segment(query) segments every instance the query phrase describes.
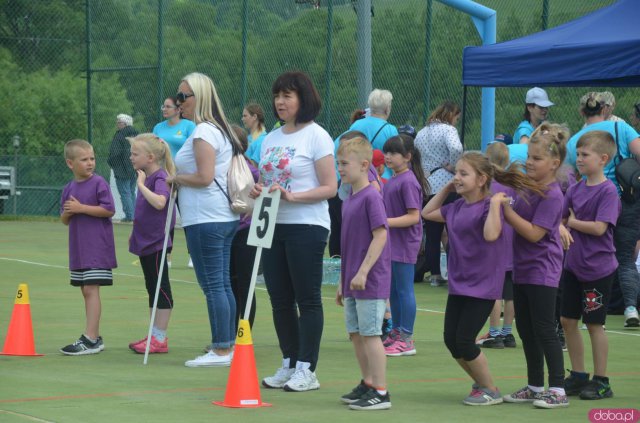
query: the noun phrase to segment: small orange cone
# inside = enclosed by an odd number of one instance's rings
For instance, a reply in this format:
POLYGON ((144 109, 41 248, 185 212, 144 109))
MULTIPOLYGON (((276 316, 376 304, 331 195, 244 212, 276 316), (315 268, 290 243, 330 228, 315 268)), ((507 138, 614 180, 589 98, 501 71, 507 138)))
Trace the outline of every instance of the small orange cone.
POLYGON ((40 356, 43 354, 37 354, 35 351, 34 339, 32 325, 28 288, 27 284, 19 284, 17 292, 12 315, 1 355, 28 356, 40 356))
POLYGON ((226 389, 224 401, 214 401, 213 404, 226 407, 239 408, 254 408, 266 406, 271 406, 271 404, 262 402, 261 399, 253 346, 249 322, 246 320, 240 320, 233 358, 226 389))

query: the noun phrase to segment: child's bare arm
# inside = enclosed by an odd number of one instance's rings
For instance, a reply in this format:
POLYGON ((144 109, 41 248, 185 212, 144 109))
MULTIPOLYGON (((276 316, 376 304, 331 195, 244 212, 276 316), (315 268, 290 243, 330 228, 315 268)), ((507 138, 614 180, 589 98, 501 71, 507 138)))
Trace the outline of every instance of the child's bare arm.
POLYGON ((569 209, 570 214, 567 222, 567 226, 572 229, 576 230, 583 233, 595 236, 601 236, 605 233, 608 228, 609 224, 605 222, 595 221, 584 221, 576 219, 575 215, 572 209, 569 209))
POLYGON ((86 214, 94 217, 107 218, 112 217, 115 213, 100 206, 96 206, 86 205, 79 202, 75 197, 71 196, 69 200, 64 203, 64 209, 63 216, 65 213, 76 214, 86 214))
POLYGON ((483 232, 484 239, 489 242, 492 242, 498 239, 502 230, 502 222, 500 212, 502 200, 507 196, 501 192, 493 195, 490 201, 490 208, 484 225, 483 232))
POLYGON ((387 220, 389 227, 400 228, 409 227, 416 224, 420 222, 420 215, 418 209, 408 209, 406 214, 398 217, 392 218, 388 218, 387 220))
POLYGON ((530 242, 535 243, 542 239, 547 232, 547 230, 524 219, 514 211, 510 204, 503 202, 505 219, 514 229, 518 234, 530 242))
POLYGON ((139 191, 149 203, 153 207, 158 210, 162 210, 165 207, 167 200, 165 196, 155 193, 145 186, 146 174, 143 170, 137 170, 137 186, 139 191))
POLYGON ((450 192, 454 192, 455 190, 453 182, 450 182, 441 190, 426 204, 421 213, 422 217, 427 220, 444 223, 444 219, 441 213, 440 214, 440 209, 450 192))
POLYGON ((378 227, 371 232, 373 237, 363 261, 355 277, 350 281, 350 288, 353 290, 364 290, 366 287, 366 281, 369 272, 380 256, 387 240, 387 229, 384 227, 378 227))

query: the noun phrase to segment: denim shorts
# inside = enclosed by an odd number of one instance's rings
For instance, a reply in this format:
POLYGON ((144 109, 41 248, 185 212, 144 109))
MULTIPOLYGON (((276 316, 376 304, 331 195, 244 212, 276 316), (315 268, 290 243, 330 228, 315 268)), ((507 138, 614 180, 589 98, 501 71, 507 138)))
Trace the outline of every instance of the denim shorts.
POLYGON ((382 325, 386 307, 386 300, 380 299, 357 299, 349 297, 344 299, 344 307, 346 328, 349 333, 358 333, 362 336, 378 336, 382 334, 382 325))

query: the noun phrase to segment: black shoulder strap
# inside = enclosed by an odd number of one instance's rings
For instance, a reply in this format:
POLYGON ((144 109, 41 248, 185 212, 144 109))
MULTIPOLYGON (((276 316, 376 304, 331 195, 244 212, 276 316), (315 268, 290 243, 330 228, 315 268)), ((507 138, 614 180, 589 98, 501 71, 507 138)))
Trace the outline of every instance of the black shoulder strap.
POLYGON ((617 163, 613 164, 617 166, 623 159, 620 152, 620 146, 618 140, 618 122, 614 122, 615 133, 615 137, 614 139, 616 144, 617 150, 616 155, 617 163))
POLYGON ((379 129, 371 140, 371 144, 373 144, 374 141, 385 126, 389 125, 388 121, 387 123, 386 121, 379 129))

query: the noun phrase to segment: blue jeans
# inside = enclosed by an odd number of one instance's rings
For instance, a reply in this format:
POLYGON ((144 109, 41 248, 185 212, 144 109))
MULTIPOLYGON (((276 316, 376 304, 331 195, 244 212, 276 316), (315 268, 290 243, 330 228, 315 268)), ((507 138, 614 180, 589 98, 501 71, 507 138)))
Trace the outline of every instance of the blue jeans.
POLYGON ((414 325, 416 316, 416 302, 414 290, 414 264, 391 261, 391 267, 392 275, 391 280, 390 303, 394 329, 397 328, 403 332, 409 334, 413 334, 414 325))
POLYGON ((117 188, 120 195, 121 200, 126 220, 133 220, 134 212, 135 208, 136 194, 136 179, 115 178, 117 188))
POLYGON ((640 287, 640 278, 634 260, 634 252, 640 229, 640 200, 634 204, 630 204, 621 199, 622 205, 622 209, 614 231, 614 243, 616 250, 616 257, 619 264, 617 272, 617 277, 624 302, 625 307, 636 306, 640 287))
POLYGON ((318 359, 324 321, 321 293, 323 270, 323 257, 329 230, 317 225, 297 224, 276 224, 271 248, 263 251, 262 261, 265 280, 271 302, 274 324, 283 358, 290 358, 290 367, 294 368, 298 361, 311 363, 310 371, 315 371, 318 359))
POLYGON ((185 227, 187 243, 198 282, 205 295, 206 299, 211 331, 212 347, 218 349, 226 349, 235 344, 235 326, 236 304, 230 281, 229 267, 232 241, 238 225, 238 221, 230 222, 214 222, 192 225, 185 227))

